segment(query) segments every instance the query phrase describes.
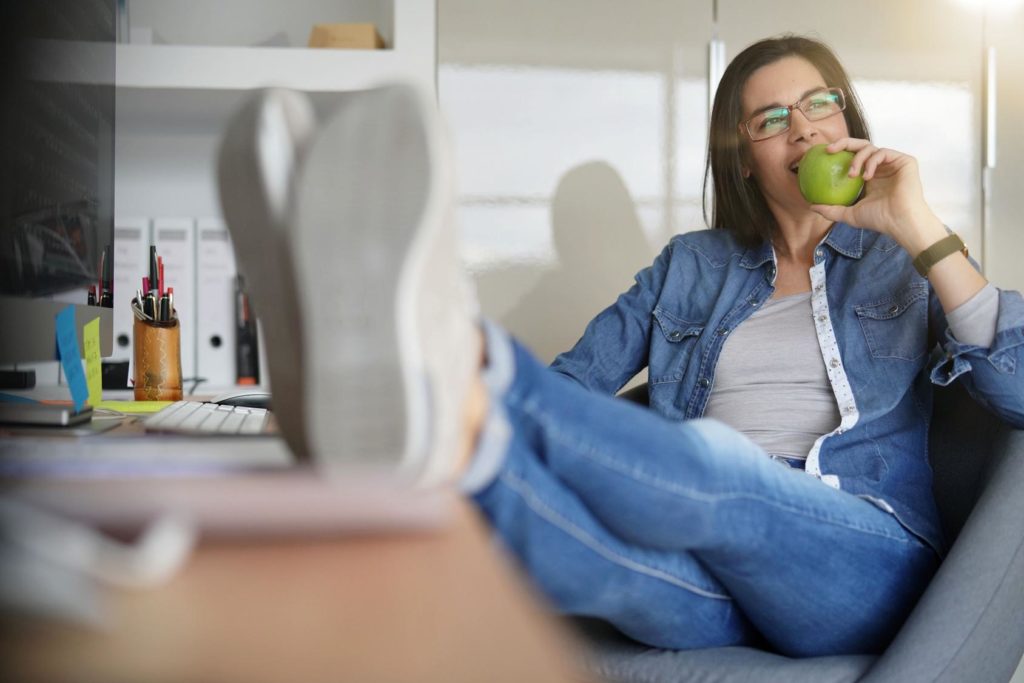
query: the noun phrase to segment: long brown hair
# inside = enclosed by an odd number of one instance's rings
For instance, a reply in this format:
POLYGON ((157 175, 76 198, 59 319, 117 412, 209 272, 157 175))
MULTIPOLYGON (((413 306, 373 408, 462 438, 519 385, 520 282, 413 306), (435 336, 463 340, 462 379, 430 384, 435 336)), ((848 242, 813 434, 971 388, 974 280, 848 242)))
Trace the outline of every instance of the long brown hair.
MULTIPOLYGON (((748 47, 735 57, 724 72, 716 93, 712 110, 704 184, 705 197, 709 176, 713 183, 711 228, 729 229, 741 244, 754 246, 771 239, 777 229, 777 223, 756 183, 742 176, 746 141, 737 128, 742 118, 742 91, 751 75, 760 68, 789 56, 799 56, 811 63, 819 72, 828 86, 842 88, 846 96, 847 105, 843 113, 851 137, 868 139, 869 135, 859 101, 852 89, 848 75, 830 48, 819 41, 795 35, 786 35, 760 41, 748 47)), ((708 222, 708 207, 705 199, 704 218, 708 222)))

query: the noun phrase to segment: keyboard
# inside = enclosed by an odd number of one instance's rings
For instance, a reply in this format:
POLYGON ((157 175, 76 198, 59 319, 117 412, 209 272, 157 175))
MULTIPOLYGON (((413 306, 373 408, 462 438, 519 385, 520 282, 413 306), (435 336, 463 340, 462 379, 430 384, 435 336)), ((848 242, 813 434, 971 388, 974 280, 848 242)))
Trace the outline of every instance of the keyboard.
POLYGON ((222 405, 208 402, 190 401, 177 401, 144 420, 145 431, 193 435, 255 435, 270 434, 270 413, 267 409, 222 405))

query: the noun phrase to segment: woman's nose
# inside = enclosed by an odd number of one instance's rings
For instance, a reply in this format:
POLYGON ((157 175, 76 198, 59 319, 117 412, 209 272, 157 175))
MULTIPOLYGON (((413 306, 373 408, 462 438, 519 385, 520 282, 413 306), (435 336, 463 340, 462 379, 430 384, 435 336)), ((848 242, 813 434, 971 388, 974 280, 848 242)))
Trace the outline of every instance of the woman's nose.
POLYGON ((817 138, 819 134, 813 122, 809 121, 801 110, 795 109, 791 112, 790 125, 790 141, 795 142, 803 140, 809 141, 817 138))

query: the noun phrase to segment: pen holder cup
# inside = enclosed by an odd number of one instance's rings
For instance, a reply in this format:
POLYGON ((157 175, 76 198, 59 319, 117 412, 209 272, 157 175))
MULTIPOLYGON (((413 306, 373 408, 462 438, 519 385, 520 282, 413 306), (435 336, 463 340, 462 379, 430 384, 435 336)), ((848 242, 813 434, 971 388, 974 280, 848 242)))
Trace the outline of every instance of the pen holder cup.
POLYGON ((162 322, 144 321, 136 318, 134 322, 134 352, 133 370, 135 399, 143 401, 174 401, 183 399, 180 342, 180 327, 177 320, 162 322))

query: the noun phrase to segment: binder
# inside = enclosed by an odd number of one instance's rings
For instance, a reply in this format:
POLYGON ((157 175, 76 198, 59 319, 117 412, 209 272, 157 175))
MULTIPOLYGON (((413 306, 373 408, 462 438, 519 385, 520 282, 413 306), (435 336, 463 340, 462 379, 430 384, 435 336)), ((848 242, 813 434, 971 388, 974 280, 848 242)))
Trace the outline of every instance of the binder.
POLYGON ((259 337, 258 322, 254 316, 249 300, 244 277, 239 275, 235 278, 234 307, 234 320, 236 335, 235 357, 236 361, 236 382, 240 385, 259 385, 261 378, 261 350, 263 346, 259 337))
POLYGON ((117 361, 130 361, 132 356, 133 315, 131 309, 130 302, 142 285, 142 277, 148 273, 148 255, 150 243, 150 222, 148 218, 133 218, 115 219, 113 260, 114 270, 113 329, 113 351, 109 359, 117 361))
POLYGON ((152 228, 154 244, 163 260, 166 285, 174 289, 174 305, 179 317, 182 372, 182 376, 187 392, 191 386, 189 380, 198 377, 196 365, 196 328, 197 314, 196 310, 195 247, 195 220, 191 218, 154 218, 152 228))
POLYGON ((197 323, 197 375, 206 379, 205 388, 220 388, 234 386, 236 382, 234 304, 236 265, 229 233, 223 222, 218 219, 198 219, 197 224, 197 323))

